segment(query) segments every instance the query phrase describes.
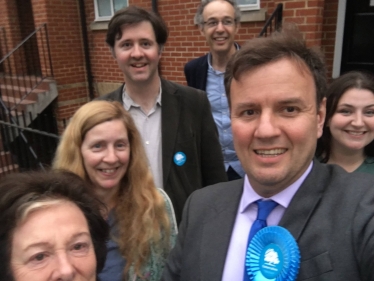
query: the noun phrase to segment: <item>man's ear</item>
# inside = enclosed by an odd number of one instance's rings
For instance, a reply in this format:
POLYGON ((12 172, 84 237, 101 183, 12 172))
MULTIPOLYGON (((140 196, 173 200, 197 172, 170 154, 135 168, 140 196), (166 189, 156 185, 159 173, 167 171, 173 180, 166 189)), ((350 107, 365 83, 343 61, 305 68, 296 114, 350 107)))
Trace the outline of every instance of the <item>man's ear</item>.
POLYGON ((164 45, 163 44, 159 44, 159 49, 158 54, 159 52, 159 56, 161 59, 161 55, 164 50, 164 45))
POLYGON ((326 111, 326 98, 323 98, 323 99, 318 108, 317 109, 317 128, 318 130, 317 135, 318 133, 317 138, 318 138, 322 136, 324 121, 325 123, 326 111))
POLYGON ((199 32, 200 30, 201 35, 205 37, 204 26, 203 24, 199 24, 198 26, 199 32))

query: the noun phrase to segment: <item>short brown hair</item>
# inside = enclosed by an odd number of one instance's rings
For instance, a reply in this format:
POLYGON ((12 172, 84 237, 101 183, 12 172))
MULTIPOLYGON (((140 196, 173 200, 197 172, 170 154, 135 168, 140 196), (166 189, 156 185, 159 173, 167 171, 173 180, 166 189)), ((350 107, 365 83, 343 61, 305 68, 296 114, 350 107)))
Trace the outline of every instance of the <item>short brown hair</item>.
POLYGON ((325 95, 327 84, 325 63, 321 52, 314 48, 308 48, 300 32, 296 28, 291 26, 280 32, 276 32, 268 37, 251 39, 238 51, 234 55, 229 62, 225 74, 225 89, 229 104, 231 106, 230 97, 230 87, 233 79, 238 80, 242 74, 246 72, 267 64, 284 58, 288 58, 297 62, 302 65, 305 65, 312 75, 315 84, 317 105, 320 105, 325 95))
POLYGON ((112 48, 114 48, 115 40, 122 37, 122 26, 126 26, 135 25, 145 21, 146 22, 150 22, 153 28, 155 35, 156 41, 159 46, 160 51, 166 42, 168 37, 168 30, 166 24, 160 16, 152 11, 148 11, 142 8, 135 6, 130 6, 117 11, 114 15, 110 21, 108 25, 108 29, 106 37, 106 43, 112 48))

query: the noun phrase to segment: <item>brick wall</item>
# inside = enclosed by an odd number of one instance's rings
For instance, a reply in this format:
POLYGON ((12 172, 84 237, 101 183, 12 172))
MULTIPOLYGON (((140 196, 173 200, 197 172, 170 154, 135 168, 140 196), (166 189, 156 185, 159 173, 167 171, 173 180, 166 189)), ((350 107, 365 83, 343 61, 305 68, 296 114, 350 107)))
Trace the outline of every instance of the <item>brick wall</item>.
POLYGON ((59 95, 57 100, 58 104, 57 114, 58 120, 70 118, 79 107, 88 101, 88 92, 86 80, 86 75, 83 46, 83 42, 81 37, 80 18, 78 1, 74 0, 32 0, 35 23, 36 27, 47 21, 48 25, 48 33, 55 80, 56 80, 59 95))
MULTIPOLYGON (((169 29, 169 37, 161 59, 161 72, 163 77, 179 83, 186 84, 183 72, 183 68, 186 62, 192 59, 205 54, 209 51, 205 38, 201 35, 197 27, 193 23, 193 19, 200 0, 158 0, 158 7, 159 12, 166 22, 169 29)), ((287 0, 283 1, 271 0, 261 0, 261 7, 266 10, 269 17, 278 3, 284 3, 284 22, 292 22, 297 23, 300 29, 305 35, 308 46, 321 46, 323 34, 323 20, 324 0, 287 0)), ((89 33, 91 44, 91 53, 95 82, 123 82, 122 74, 111 55, 105 42, 105 30, 91 31, 89 33)), ((237 37, 237 42, 242 45, 248 40, 258 35, 265 22, 245 22, 241 24, 237 37)), ((93 1, 86 0, 87 23, 88 29, 90 24, 94 19, 94 12, 93 1)), ((135 4, 139 6, 151 9, 151 1, 147 0, 132 0, 129 4, 135 4)))
MULTIPOLYGON (((55 78, 58 85, 59 94, 58 101, 58 119, 70 118, 77 108, 88 100, 88 93, 85 69, 83 42, 81 36, 79 8, 77 0, 31 0, 36 27, 47 21, 55 78)), ((161 61, 161 72, 163 77, 180 83, 185 84, 183 69, 185 63, 192 59, 202 55, 209 51, 205 39, 193 23, 193 18, 200 0, 158 0, 158 10, 167 23, 170 33, 161 61)), ((335 39, 337 0, 261 0, 261 8, 265 9, 269 17, 279 2, 284 4, 283 14, 285 23, 296 23, 304 34, 309 46, 321 46, 326 55, 326 60, 330 76, 332 70, 333 50, 335 39)), ((105 42, 106 30, 91 30, 90 25, 94 20, 94 0, 85 0, 88 36, 93 76, 96 85, 102 83, 119 83, 123 82, 123 76, 111 55, 108 47, 105 42)), ((13 45, 17 40, 18 22, 14 20, 16 16, 15 1, 0 0, 0 26, 5 25, 13 35, 8 43, 13 45)), ((237 37, 237 43, 242 44, 258 35, 265 22, 242 22, 237 37)), ((130 4, 134 4, 151 10, 151 0, 130 0, 130 4)))
MULTIPOLYGON (((18 44, 22 41, 22 35, 21 37, 20 27, 18 19, 18 15, 17 6, 15 1, 0 0, 0 27, 4 28, 6 36, 6 45, 3 41, 3 36, 4 35, 0 34, 1 38, 2 49, 1 53, 4 55, 11 50, 18 44)), ((8 65, 4 66, 7 71, 11 71, 14 73, 22 72, 22 65, 17 57, 12 57, 9 66, 12 70, 8 69, 8 65)))

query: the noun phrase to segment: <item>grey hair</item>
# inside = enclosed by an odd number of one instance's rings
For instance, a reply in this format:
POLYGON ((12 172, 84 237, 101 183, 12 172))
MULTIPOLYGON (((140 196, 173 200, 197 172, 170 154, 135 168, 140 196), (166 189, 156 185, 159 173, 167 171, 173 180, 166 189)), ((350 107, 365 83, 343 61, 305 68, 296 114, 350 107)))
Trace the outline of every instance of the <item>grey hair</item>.
POLYGON ((194 24, 201 26, 202 26, 204 22, 203 15, 204 8, 210 3, 214 1, 224 1, 230 3, 233 7, 235 12, 234 15, 236 23, 240 23, 241 12, 235 0, 202 0, 200 4, 197 9, 197 11, 194 18, 194 24))

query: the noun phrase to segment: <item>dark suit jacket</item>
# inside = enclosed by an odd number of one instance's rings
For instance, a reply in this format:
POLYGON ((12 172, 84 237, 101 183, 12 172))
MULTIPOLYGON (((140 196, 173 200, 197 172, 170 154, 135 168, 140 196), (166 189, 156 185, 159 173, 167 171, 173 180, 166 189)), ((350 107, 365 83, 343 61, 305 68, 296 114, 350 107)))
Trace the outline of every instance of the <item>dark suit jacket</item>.
MULTIPOLYGON (((161 116, 163 177, 164 189, 169 196, 173 204, 175 210, 177 222, 180 222, 184 204, 189 195, 194 191, 205 186, 220 182, 227 181, 220 144, 219 143, 217 130, 212 116, 209 102, 205 93, 195 89, 161 79, 162 92, 161 101, 162 105, 161 116), (178 166, 174 163, 173 158, 176 152, 184 152, 187 160, 184 165, 178 166)), ((122 95, 123 85, 119 89, 99 99, 120 101, 122 103, 122 95)))
MULTIPOLYGON (((327 165, 314 162, 313 169, 292 199, 279 224, 289 230, 297 241, 300 249, 301 259, 299 274, 297 280, 320 281, 355 281, 359 280, 374 281, 374 177, 358 173, 348 174, 339 167, 334 165, 327 165)), ((230 239, 243 187, 243 179, 237 181, 219 184, 193 193, 187 201, 184 211, 176 246, 171 252, 161 280, 202 281, 217 281, 221 280, 230 239)))
POLYGON ((208 66, 208 54, 204 55, 204 56, 194 59, 190 61, 185 65, 184 70, 185 75, 188 86, 205 91, 206 89, 207 78, 208 66))

